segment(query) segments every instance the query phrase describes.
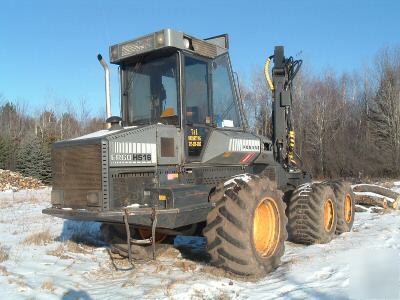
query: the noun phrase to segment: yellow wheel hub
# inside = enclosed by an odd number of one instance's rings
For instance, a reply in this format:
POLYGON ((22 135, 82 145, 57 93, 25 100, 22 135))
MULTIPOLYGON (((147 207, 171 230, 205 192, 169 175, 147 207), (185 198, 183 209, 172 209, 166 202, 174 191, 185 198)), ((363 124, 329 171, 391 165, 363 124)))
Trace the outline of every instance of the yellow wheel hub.
POLYGON ((352 218, 352 200, 350 195, 348 194, 346 194, 344 202, 344 214, 345 222, 349 224, 352 218))
POLYGON ((280 235, 280 217, 278 209, 275 202, 272 198, 264 198, 260 203, 256 209, 254 214, 253 227, 253 238, 256 250, 263 257, 268 257, 272 255, 275 251, 279 243, 280 235))
POLYGON ((327 232, 329 232, 332 228, 334 221, 334 211, 333 204, 331 199, 327 199, 324 204, 324 227, 327 232))

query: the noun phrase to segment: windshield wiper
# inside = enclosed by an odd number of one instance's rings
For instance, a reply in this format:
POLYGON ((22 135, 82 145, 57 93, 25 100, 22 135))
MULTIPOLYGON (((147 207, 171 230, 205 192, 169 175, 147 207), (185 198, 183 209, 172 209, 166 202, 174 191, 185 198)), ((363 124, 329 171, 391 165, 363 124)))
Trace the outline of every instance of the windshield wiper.
POLYGON ((233 100, 229 107, 222 113, 221 118, 223 120, 225 116, 229 113, 234 106, 234 105, 235 104, 233 100))
POLYGON ((123 95, 126 96, 127 94, 127 92, 130 88, 131 87, 135 77, 140 70, 142 66, 142 57, 136 64, 130 72, 131 73, 131 77, 123 92, 123 95))

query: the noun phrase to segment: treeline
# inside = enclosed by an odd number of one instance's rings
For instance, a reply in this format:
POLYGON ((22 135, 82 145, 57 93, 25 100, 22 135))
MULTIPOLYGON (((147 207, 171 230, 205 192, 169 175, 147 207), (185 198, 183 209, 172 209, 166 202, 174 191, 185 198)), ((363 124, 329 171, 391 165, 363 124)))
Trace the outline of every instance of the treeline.
POLYGON ((65 105, 65 112, 57 113, 55 109, 43 109, 34 115, 27 113, 27 106, 20 103, 14 103, 6 99, 0 95, 0 168, 19 171, 26 176, 31 176, 39 179, 46 183, 51 183, 51 144, 56 141, 71 138, 101 129, 104 123, 104 118, 93 116, 88 111, 84 102, 80 103, 80 109, 76 109, 70 103, 65 105))
MULTIPOLYGON (((339 74, 329 71, 317 76, 305 68, 295 77, 293 100, 293 119, 296 130, 296 151, 302 162, 303 168, 311 172, 316 177, 332 178, 339 177, 391 177, 400 176, 400 47, 381 49, 370 67, 365 67, 350 74, 345 73, 339 74)), ((0 168, 20 171, 25 175, 36 177, 46 182, 51 182, 51 158, 50 145, 55 141, 79 136, 103 128, 104 118, 93 115, 85 109, 86 105, 82 102, 78 110, 71 105, 64 105, 63 112, 58 113, 53 109, 43 109, 34 115, 27 112, 27 106, 11 102, 0 96, 0 168)), ((263 68, 259 67, 252 77, 249 84, 241 83, 241 87, 245 109, 250 126, 254 132, 271 137, 271 94, 267 87, 263 73, 263 68)))
MULTIPOLYGON (((330 70, 321 75, 315 75, 304 69, 298 74, 294 82, 293 105, 293 117, 296 130, 296 150, 303 163, 305 169, 309 170, 317 177, 325 178, 340 177, 394 177, 400 175, 400 47, 384 48, 378 54, 370 67, 365 67, 353 73, 336 74, 330 70)), ((245 107, 251 126, 257 133, 271 136, 271 94, 267 89, 265 82, 264 75, 260 72, 254 74, 250 86, 244 86, 245 107)))

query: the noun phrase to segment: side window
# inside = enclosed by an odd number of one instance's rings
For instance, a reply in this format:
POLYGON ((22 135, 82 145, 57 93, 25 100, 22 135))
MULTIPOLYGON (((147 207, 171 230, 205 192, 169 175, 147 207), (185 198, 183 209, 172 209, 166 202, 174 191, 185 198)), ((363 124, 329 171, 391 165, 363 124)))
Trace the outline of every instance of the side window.
POLYGON ((213 63, 212 74, 213 98, 213 103, 214 121, 218 127, 240 127, 240 123, 237 109, 237 105, 230 73, 228 57, 227 55, 223 55, 215 60, 213 63))
POLYGON ((150 76, 145 74, 135 74, 129 73, 127 78, 128 82, 131 82, 131 90, 135 91, 137 98, 141 100, 140 102, 136 101, 128 101, 128 107, 129 123, 133 123, 135 120, 131 119, 132 115, 137 119, 144 120, 150 118, 151 106, 150 80, 150 76))
POLYGON ((189 57, 185 57, 185 87, 186 115, 186 119, 187 123, 196 124, 205 124, 207 119, 209 119, 208 98, 209 98, 208 91, 208 66, 207 62, 206 62, 189 57))
POLYGON ((176 117, 176 121, 178 124, 178 119, 177 98, 178 98, 177 91, 177 83, 175 78, 174 77, 162 76, 162 87, 165 91, 165 97, 166 97, 164 101, 162 111, 161 118, 174 117, 176 117))

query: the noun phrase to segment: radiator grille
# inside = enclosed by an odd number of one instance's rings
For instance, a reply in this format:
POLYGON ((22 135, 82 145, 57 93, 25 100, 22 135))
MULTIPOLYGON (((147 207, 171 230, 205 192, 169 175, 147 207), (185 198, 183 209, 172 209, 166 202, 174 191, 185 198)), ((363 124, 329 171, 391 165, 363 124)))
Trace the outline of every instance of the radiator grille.
POLYGON ((276 181, 276 173, 275 168, 267 168, 263 171, 262 175, 269 178, 272 181, 276 181))
POLYGON ((64 190, 64 207, 69 207, 74 208, 86 206, 86 198, 87 192, 95 190, 99 191, 102 190, 102 168, 101 145, 100 143, 98 144, 82 145, 71 145, 59 146, 52 149, 52 153, 53 161, 52 165, 53 179, 53 190, 64 190))
POLYGON ((134 203, 140 204, 144 204, 147 202, 144 198, 144 191, 146 187, 153 187, 154 183, 154 172, 139 172, 141 173, 136 173, 114 174, 112 177, 112 182, 111 186, 112 192, 112 198, 113 200, 110 206, 113 208, 118 208, 122 207, 127 206, 134 203))
POLYGON ((217 47, 204 41, 193 39, 192 42, 193 47, 195 51, 201 55, 213 58, 217 55, 217 47))
POLYGON ((124 44, 121 47, 121 57, 124 57, 133 55, 148 51, 154 48, 154 38, 153 34, 148 36, 144 37, 141 39, 124 44))

